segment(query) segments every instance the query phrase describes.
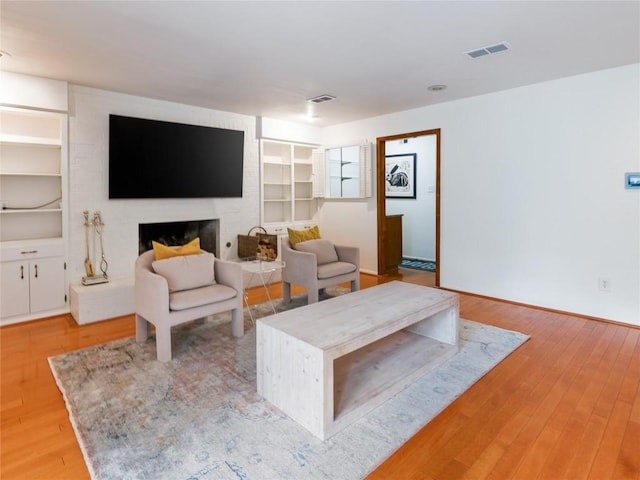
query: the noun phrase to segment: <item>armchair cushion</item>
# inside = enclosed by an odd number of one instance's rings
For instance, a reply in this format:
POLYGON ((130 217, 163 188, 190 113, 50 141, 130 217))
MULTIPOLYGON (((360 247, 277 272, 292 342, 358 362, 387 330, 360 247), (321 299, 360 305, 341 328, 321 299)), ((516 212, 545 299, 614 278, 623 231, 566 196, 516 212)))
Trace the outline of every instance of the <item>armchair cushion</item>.
POLYGON ((301 242, 320 238, 320 234, 318 226, 315 226, 310 228, 302 230, 296 230, 289 228, 287 228, 289 240, 291 244, 294 248, 301 242))
POLYGON ((214 255, 204 251, 197 255, 180 256, 153 261, 152 266, 154 271, 165 278, 168 284, 169 292, 178 292, 191 289, 208 286, 216 283, 214 272, 214 255))
POLYGON ((318 279, 325 279, 335 277, 339 275, 349 274, 347 273, 355 272, 357 268, 356 265, 346 262, 337 261, 335 262, 329 263, 322 265, 318 265, 317 269, 317 273, 318 279))
POLYGON ((200 241, 199 236, 186 244, 179 247, 170 247, 152 240, 152 244, 155 256, 155 260, 159 260, 178 256, 198 254, 201 252, 200 247, 200 241))
POLYGON ((316 254, 317 265, 324 265, 330 263, 337 262, 339 259, 335 247, 331 241, 324 239, 315 239, 302 242, 296 244, 295 249, 299 251, 316 254))
POLYGON ((178 311, 218 302, 232 298, 237 295, 236 289, 220 284, 216 284, 193 289, 174 292, 169 294, 169 307, 171 311, 178 311))

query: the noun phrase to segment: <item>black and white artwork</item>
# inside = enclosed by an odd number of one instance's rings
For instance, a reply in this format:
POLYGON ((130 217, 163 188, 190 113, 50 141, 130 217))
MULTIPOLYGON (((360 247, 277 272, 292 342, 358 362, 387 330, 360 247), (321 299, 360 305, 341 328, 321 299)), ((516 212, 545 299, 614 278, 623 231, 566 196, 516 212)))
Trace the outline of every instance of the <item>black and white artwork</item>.
POLYGON ((385 157, 385 176, 386 198, 407 198, 416 199, 416 163, 417 153, 411 153, 409 154, 389 155, 385 157))

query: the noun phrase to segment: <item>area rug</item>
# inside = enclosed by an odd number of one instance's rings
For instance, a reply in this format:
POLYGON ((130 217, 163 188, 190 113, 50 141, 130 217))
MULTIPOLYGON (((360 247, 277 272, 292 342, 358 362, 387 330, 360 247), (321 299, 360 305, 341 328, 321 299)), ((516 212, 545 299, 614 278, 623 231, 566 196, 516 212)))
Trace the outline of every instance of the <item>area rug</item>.
POLYGON ((432 272, 436 272, 436 264, 435 262, 416 259, 408 258, 403 258, 401 263, 399 267, 419 270, 432 272))
MULTIPOLYGON (((245 310, 246 335, 239 339, 232 337, 229 315, 218 315, 173 329, 174 360, 165 364, 157 362, 154 338, 138 345, 133 337, 49 358, 49 364, 63 396, 92 479, 242 479, 246 480, 307 479, 351 480, 365 477, 424 425, 527 339, 526 335, 461 319, 459 353, 400 393, 323 443, 256 394, 255 330, 245 310)), ((262 304, 254 308, 254 317, 270 314, 269 305, 262 304)), ((301 306, 306 300, 297 297, 291 305, 275 304, 279 310, 301 306)))

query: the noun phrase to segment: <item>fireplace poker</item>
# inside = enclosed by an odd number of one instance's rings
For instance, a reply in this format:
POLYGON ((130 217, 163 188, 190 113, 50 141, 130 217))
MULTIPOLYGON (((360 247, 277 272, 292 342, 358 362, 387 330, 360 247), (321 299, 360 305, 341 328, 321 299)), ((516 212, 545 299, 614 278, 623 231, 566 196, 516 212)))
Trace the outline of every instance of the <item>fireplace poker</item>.
POLYGON ((104 277, 108 278, 107 274, 108 264, 105 257, 103 241, 103 236, 104 224, 101 218, 101 215, 99 211, 94 212, 94 221, 95 229, 100 241, 101 254, 100 269, 104 277))
POLYGON ((89 237, 89 228, 91 224, 89 220, 89 210, 83 211, 85 232, 85 240, 86 254, 84 262, 85 272, 86 270, 87 277, 91 277, 94 275, 93 266, 90 258, 89 237))

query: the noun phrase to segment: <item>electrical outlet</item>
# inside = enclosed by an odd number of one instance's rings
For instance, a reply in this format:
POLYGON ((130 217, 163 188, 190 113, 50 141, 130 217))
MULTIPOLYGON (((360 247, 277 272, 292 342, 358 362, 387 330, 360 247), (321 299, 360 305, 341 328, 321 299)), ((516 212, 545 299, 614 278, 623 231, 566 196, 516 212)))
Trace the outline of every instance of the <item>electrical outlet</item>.
POLYGON ((598 281, 599 291, 606 292, 611 292, 611 280, 607 277, 599 277, 598 281))

